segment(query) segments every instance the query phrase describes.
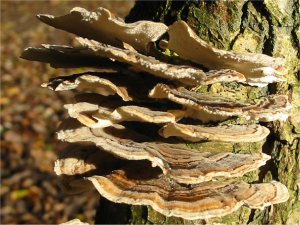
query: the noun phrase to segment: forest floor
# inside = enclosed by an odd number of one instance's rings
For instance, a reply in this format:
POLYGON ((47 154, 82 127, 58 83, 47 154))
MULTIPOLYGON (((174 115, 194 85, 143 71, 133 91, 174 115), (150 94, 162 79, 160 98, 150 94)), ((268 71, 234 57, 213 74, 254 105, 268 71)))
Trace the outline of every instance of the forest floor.
POLYGON ((1 1, 1 93, 0 97, 1 115, 0 131, 1 139, 1 158, 0 162, 1 176, 1 187, 0 191, 1 201, 1 224, 57 224, 76 218, 89 223, 93 223, 96 208, 99 201, 99 196, 96 192, 86 193, 81 195, 67 196, 60 190, 57 177, 53 171, 53 166, 58 153, 65 148, 66 144, 56 141, 55 132, 59 124, 66 116, 63 104, 72 102, 73 92, 55 93, 47 89, 43 89, 40 85, 51 77, 72 74, 72 70, 60 69, 56 70, 45 64, 23 60, 19 58, 23 49, 30 46, 38 46, 45 43, 56 44, 72 44, 74 36, 47 26, 36 19, 35 15, 41 13, 60 15, 66 14, 72 7, 79 6, 92 11, 101 6, 110 10, 120 17, 125 17, 134 3, 133 1, 65 1, 61 0, 39 1, 1 1))

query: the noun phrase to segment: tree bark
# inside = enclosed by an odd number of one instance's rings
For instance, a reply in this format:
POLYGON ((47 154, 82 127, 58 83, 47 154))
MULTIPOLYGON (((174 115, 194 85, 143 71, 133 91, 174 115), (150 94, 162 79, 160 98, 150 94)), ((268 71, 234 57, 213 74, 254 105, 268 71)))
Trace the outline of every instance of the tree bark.
MULTIPOLYGON (((233 84, 213 84, 206 91, 228 95, 228 89, 232 90, 243 99, 254 99, 269 94, 287 94, 293 106, 289 120, 285 122, 264 123, 272 131, 265 143, 247 144, 237 144, 231 145, 223 144, 206 147, 214 147, 225 148, 235 152, 260 152, 262 146, 262 151, 273 157, 258 173, 251 173, 242 179, 251 182, 260 182, 272 180, 278 180, 287 186, 291 195, 287 202, 260 210, 251 210, 245 207, 230 215, 205 221, 188 221, 175 217, 166 218, 149 207, 139 206, 132 206, 126 210, 122 209, 120 213, 127 213, 121 218, 127 218, 127 223, 141 224, 152 223, 167 224, 171 223, 206 224, 220 223, 229 224, 300 224, 300 146, 299 142, 300 132, 300 90, 299 57, 300 33, 299 4, 297 0, 289 0, 248 1, 175 1, 168 0, 156 2, 137 2, 126 19, 129 22, 144 20, 162 21, 168 25, 179 19, 186 21, 201 38, 218 48, 238 52, 253 52, 262 53, 276 57, 282 57, 286 59, 286 67, 289 71, 287 77, 287 82, 272 84, 265 88, 259 88, 233 84)), ((102 217, 97 216, 96 223, 103 222, 102 217)), ((114 216, 109 214, 101 215, 109 218, 114 216)), ((117 207, 115 203, 106 203, 117 207)))

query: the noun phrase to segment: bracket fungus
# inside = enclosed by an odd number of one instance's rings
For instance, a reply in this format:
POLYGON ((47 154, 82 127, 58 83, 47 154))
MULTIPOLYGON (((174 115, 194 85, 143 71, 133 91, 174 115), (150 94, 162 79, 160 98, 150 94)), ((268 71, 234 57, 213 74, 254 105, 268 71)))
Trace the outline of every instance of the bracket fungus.
POLYGON ((281 58, 274 58, 263 54, 249 53, 240 54, 222 50, 213 47, 198 37, 190 27, 183 21, 178 21, 168 28, 169 40, 166 47, 174 51, 181 57, 202 65, 210 69, 222 69, 227 68, 235 70, 245 75, 248 84, 256 86, 265 86, 269 83, 284 81, 284 75, 288 72, 284 67, 284 60, 281 58), (180 44, 184 42, 184 45, 180 44))
POLYGON ((177 88, 173 88, 165 84, 157 84, 149 93, 149 97, 154 98, 161 99, 166 98, 172 101, 191 109, 205 111, 210 114, 217 114, 223 116, 241 116, 249 120, 269 121, 280 120, 287 120, 289 110, 291 109, 291 105, 288 100, 288 97, 284 95, 271 95, 267 97, 261 99, 257 102, 248 102, 244 103, 242 102, 234 101, 224 98, 197 93, 188 90, 182 87, 177 88))
POLYGON ((96 57, 84 48, 74 47, 63 45, 54 45, 42 44, 41 47, 29 47, 24 50, 21 55, 21 58, 28 60, 37 61, 41 62, 48 63, 54 68, 68 68, 91 67, 95 67, 108 68, 114 67, 114 69, 118 68, 120 65, 114 63, 109 59, 102 58, 96 57))
POLYGON ((154 85, 159 82, 155 79, 151 79, 148 77, 141 77, 130 74, 123 75, 118 72, 112 71, 100 71, 94 72, 88 72, 77 74, 70 75, 66 76, 61 76, 53 78, 47 83, 43 83, 41 87, 46 87, 51 90, 58 91, 62 91, 71 90, 75 89, 80 92, 90 92, 99 94, 105 96, 116 95, 122 98, 123 101, 145 101, 147 98, 148 92, 154 85), (136 85, 145 87, 142 89, 136 89, 136 85))
MULTIPOLYGON (((248 184, 242 181, 229 180, 223 181, 209 181, 187 186, 180 185, 168 177, 163 175, 157 168, 152 168, 149 163, 142 161, 132 162, 128 161, 122 164, 109 164, 104 162, 108 157, 103 156, 102 162, 111 167, 111 172, 94 171, 86 178, 92 182, 101 195, 114 202, 131 204, 136 205, 149 205, 162 214, 169 216, 176 216, 188 219, 207 219, 217 216, 222 216, 235 211, 243 205, 253 208, 262 208, 272 204, 280 203, 287 200, 287 188, 279 182, 275 182, 255 184, 248 184), (135 171, 143 171, 143 173, 138 173, 135 171)), ((66 175, 77 175, 83 173, 77 164, 72 163, 74 155, 59 160, 55 167, 60 167, 59 171, 66 175)), ((102 156, 103 152, 99 151, 91 154, 81 151, 80 153, 82 161, 87 160, 88 155, 92 155, 95 167, 102 165, 98 163, 102 156), (98 162, 94 161, 98 158, 98 162)), ((77 183, 86 181, 83 179, 77 178, 77 183)), ((90 167, 85 167, 88 171, 90 167)), ((76 161, 81 164, 80 160, 76 161)))
POLYGON ((260 54, 239 54, 217 49, 200 39, 184 21, 176 22, 169 27, 161 23, 144 21, 128 24, 117 18, 106 9, 100 8, 94 13, 81 8, 73 8, 69 14, 59 17, 47 15, 38 15, 39 19, 49 25, 79 35, 76 39, 81 46, 43 45, 39 48, 26 48, 22 54, 24 59, 49 63, 55 67, 88 67, 88 72, 53 78, 42 86, 57 91, 76 89, 80 94, 75 96, 75 103, 64 104, 71 118, 63 122, 57 134, 59 140, 71 143, 90 144, 83 150, 72 148, 68 149, 66 154, 55 162, 55 171, 61 179, 62 187, 71 193, 78 193, 89 190, 93 185, 102 196, 114 202, 138 205, 148 205, 166 216, 175 216, 190 220, 220 217, 234 212, 243 205, 253 208, 261 208, 286 201, 289 196, 287 189, 283 184, 275 181, 264 183, 249 184, 239 179, 245 174, 251 171, 256 171, 272 157, 260 151, 253 153, 233 153, 221 148, 218 142, 262 142, 268 135, 270 131, 258 122, 263 121, 287 120, 291 106, 286 95, 266 95, 255 101, 240 101, 197 91, 200 86, 210 86, 215 83, 234 82, 242 86, 252 85, 264 86, 269 83, 283 81, 285 72, 283 60, 260 54), (166 60, 167 56, 157 59, 149 49, 150 45, 163 54, 154 42, 176 53, 177 62, 166 60), (188 142, 207 142, 215 142, 216 151, 205 151, 189 148, 188 142), (218 120, 236 119, 232 116, 244 117, 247 121, 241 124, 236 120, 235 125, 219 125, 218 120), (165 139, 172 136, 178 137, 186 142, 175 139, 165 139), (203 122, 215 122, 204 126, 203 122), (154 134, 149 135, 149 130, 154 130, 154 134))
POLYGON ((149 160, 153 166, 157 166, 161 168, 163 173, 167 174, 175 180, 181 183, 185 183, 190 184, 210 180, 215 177, 219 176, 232 177, 238 177, 256 169, 265 164, 270 157, 265 154, 245 154, 197 152, 190 149, 186 146, 181 144, 172 144, 149 141, 143 141, 147 138, 120 125, 104 129, 98 128, 91 129, 84 126, 79 126, 71 120, 63 124, 58 134, 58 139, 72 143, 79 142, 87 142, 92 143, 109 153, 113 154, 124 159, 133 160, 149 160))
POLYGON ((146 72, 158 77, 167 79, 172 80, 179 81, 184 84, 194 86, 200 84, 208 84, 215 83, 221 81, 225 82, 238 81, 244 82, 245 80, 244 75, 233 70, 226 69, 219 72, 215 70, 211 71, 208 76, 203 70, 193 67, 181 66, 165 63, 155 59, 155 58, 143 55, 139 53, 133 51, 121 49, 111 46, 107 45, 91 40, 81 38, 77 38, 81 45, 92 51, 96 56, 105 57, 111 58, 119 62, 131 65, 135 71, 146 72))
POLYGON ((131 101, 133 97, 130 97, 128 92, 126 86, 122 85, 122 81, 117 82, 115 81, 123 78, 114 74, 108 74, 108 76, 89 73, 82 74, 78 74, 69 76, 57 77, 53 79, 48 83, 42 84, 42 87, 47 87, 52 90, 57 91, 62 91, 75 89, 79 89, 80 91, 84 91, 91 90, 97 92, 97 93, 105 96, 112 95, 116 94, 121 97, 123 101, 131 101))
POLYGON ((153 110, 149 109, 149 108, 131 105, 127 106, 121 106, 114 109, 91 104, 91 103, 82 102, 74 104, 68 104, 64 106, 68 111, 70 117, 78 119, 82 123, 88 127, 97 128, 105 127, 125 121, 131 121, 152 123, 159 124, 171 122, 175 122, 175 117, 172 113, 153 110))
MULTIPOLYGON (((131 166, 128 171, 127 169, 114 171, 110 175, 102 176, 93 176, 87 179, 92 181, 94 185, 101 195, 114 202, 131 204, 136 205, 149 205, 159 212, 167 216, 175 216, 190 220, 201 219, 208 219, 214 217, 218 217, 226 215, 235 211, 243 205, 253 208, 262 208, 274 204, 287 201, 288 192, 287 188, 282 184, 278 182, 274 182, 257 184, 248 184, 244 182, 203 182, 199 184, 188 187, 177 185, 172 185, 168 178, 161 175, 145 178, 145 176, 136 176, 136 170, 133 171, 131 166)), ((137 168, 143 171, 145 171, 144 168, 137 168)))
POLYGON ((221 126, 207 127, 194 125, 190 125, 174 123, 168 123, 163 127, 159 131, 160 135, 166 138, 173 136, 179 137, 183 139, 188 141, 195 142, 206 140, 213 141, 240 142, 257 142, 261 141, 267 137, 270 132, 268 128, 258 125, 243 125, 221 126))
POLYGON ((105 8, 99 7, 96 12, 90 12, 83 8, 76 7, 71 10, 69 14, 63 16, 57 17, 50 15, 41 14, 36 17, 47 24, 56 28, 64 30, 86 38, 92 39, 104 43, 119 47, 130 46, 137 51, 145 53, 147 52, 147 48, 149 43, 156 41, 165 33, 168 28, 165 24, 149 21, 141 21, 134 23, 127 24, 120 18, 118 18, 105 8))

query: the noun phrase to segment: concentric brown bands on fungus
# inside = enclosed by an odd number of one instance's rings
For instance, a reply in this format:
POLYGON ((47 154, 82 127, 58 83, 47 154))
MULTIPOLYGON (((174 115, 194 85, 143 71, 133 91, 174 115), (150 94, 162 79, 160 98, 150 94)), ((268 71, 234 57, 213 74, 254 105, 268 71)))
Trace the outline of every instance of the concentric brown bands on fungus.
POLYGON ((231 213, 235 211, 243 205, 253 208, 262 208, 274 204, 283 202, 287 200, 289 196, 287 188, 279 182, 252 184, 248 184, 241 181, 215 181, 205 182, 189 186, 183 186, 173 183, 164 175, 157 173, 153 173, 149 168, 145 170, 145 164, 141 164, 138 168, 130 167, 114 171, 110 174, 105 176, 94 176, 89 178, 102 196, 114 202, 136 205, 149 205, 155 210, 167 216, 175 216, 190 220, 201 219, 208 219, 214 217, 220 217, 231 213), (145 171, 142 173, 136 173, 136 171, 145 171))
POLYGON ((76 38, 79 42, 93 52, 97 56, 111 58, 119 62, 131 65, 134 69, 136 71, 146 72, 153 75, 158 77, 180 82, 183 84, 193 86, 201 84, 209 84, 222 81, 226 82, 237 81, 244 82, 245 80, 244 75, 233 70, 231 70, 211 71, 208 76, 203 70, 194 67, 186 66, 182 66, 165 63, 155 59, 154 57, 146 56, 136 52, 122 49, 100 43, 95 41, 82 38, 76 38))
POLYGON ((286 120, 291 106, 286 95, 272 95, 262 98, 255 102, 240 102, 187 90, 182 86, 188 86, 197 91, 198 85, 235 81, 258 86, 265 86, 269 83, 284 81, 284 60, 260 54, 238 54, 214 48, 199 38, 185 22, 179 21, 168 27, 161 23, 144 21, 128 24, 117 18, 106 9, 100 8, 94 13, 81 8, 74 8, 69 14, 59 17, 39 14, 38 18, 47 24, 81 36, 78 40, 82 47, 73 47, 61 45, 43 45, 39 48, 27 48, 21 55, 26 59, 50 63, 53 67, 92 67, 103 71, 108 70, 109 74, 90 72, 55 78, 43 85, 57 91, 76 89, 82 93, 75 97, 77 103, 65 105, 70 116, 77 119, 65 121, 58 132, 58 139, 72 143, 88 143, 98 147, 93 153, 89 147, 76 156, 75 149, 55 163, 55 171, 62 179, 62 187, 75 194, 90 189, 93 183, 101 195, 114 202, 138 205, 148 205, 167 216, 176 216, 192 220, 223 216, 233 212, 243 205, 253 208, 261 208, 288 200, 287 188, 278 182, 259 184, 250 184, 240 181, 229 180, 230 177, 239 177, 264 165, 270 156, 263 154, 238 154, 216 151, 214 153, 195 151, 183 144, 171 144, 159 141, 155 137, 151 139, 116 123, 127 121, 135 121, 151 123, 168 123, 159 131, 163 137, 174 136, 190 141, 218 141, 241 142, 262 141, 269 133, 268 129, 258 125, 243 125, 208 127, 175 123, 186 116, 206 121, 219 121, 231 116, 239 116, 249 119, 263 121, 286 120), (160 61, 146 54, 151 54, 149 46, 159 40, 161 45, 178 54, 180 58, 202 65, 211 71, 205 72, 196 66, 190 66, 189 61, 177 60, 189 65, 176 65, 160 61), (106 153, 109 158, 98 158, 97 152, 106 153), (176 103, 163 105, 161 99, 167 99, 176 103), (218 177, 227 177, 225 181, 211 181, 218 177), (160 40, 167 31, 169 35, 169 40, 160 40), (157 110, 150 107, 160 105, 157 110), (177 106, 169 110, 169 105, 177 106), (171 82, 176 88, 171 87, 171 82), (107 159, 113 157, 112 161, 107 159))
POLYGON ((52 90, 57 91, 62 91, 75 89, 84 90, 92 90, 95 92, 104 96, 112 95, 116 94, 121 97, 123 101, 133 101, 132 97, 130 97, 126 86, 122 86, 122 82, 118 82, 119 79, 123 79, 119 76, 112 74, 108 76, 97 76, 89 73, 80 74, 71 76, 57 77, 50 80, 50 82, 42 84, 42 87, 47 87, 52 90))
POLYGON ((206 127, 204 126, 191 125, 175 123, 169 123, 164 126, 159 131, 160 135, 166 138, 173 136, 178 137, 184 140, 193 142, 206 141, 215 141, 236 142, 234 143, 243 142, 258 142, 263 140, 267 137, 270 132, 268 128, 258 125, 230 125, 206 127))
MULTIPOLYGON (((57 161, 55 167, 60 176, 69 175, 73 175, 71 186, 67 187, 72 192, 76 191, 76 187, 80 186, 80 181, 84 184, 86 180, 77 175, 83 174, 89 180, 91 180, 101 195, 112 201, 119 203, 124 203, 136 205, 150 205, 156 210, 167 216, 178 216, 189 220, 198 219, 205 219, 215 217, 223 216, 237 210, 242 204, 252 208, 262 208, 268 205, 283 202, 288 198, 288 192, 284 185, 277 182, 250 185, 240 181, 226 180, 228 181, 219 181, 203 182, 199 184, 191 185, 181 185, 173 181, 168 177, 162 174, 158 168, 152 168, 150 164, 144 161, 122 161, 126 164, 119 164, 112 161, 112 157, 106 157, 101 151, 91 150, 85 151, 76 149, 75 153, 67 152, 67 155, 57 161), (106 171, 102 168, 110 167, 111 169, 106 171), (143 173, 138 173, 135 171, 143 171, 143 173), (72 185, 75 181, 77 185, 72 185), (113 168, 119 167, 118 170, 113 168)), ((62 176, 62 180, 67 179, 62 176)))
POLYGON ((68 110, 70 117, 78 119, 81 123, 88 127, 97 128, 112 126, 113 124, 117 124, 124 121, 132 121, 158 124, 171 122, 175 122, 175 117, 172 113, 154 110, 152 110, 149 108, 131 105, 127 106, 121 106, 116 108, 112 108, 102 107, 103 106, 84 102, 74 104, 70 104, 64 105, 68 110))
POLYGON ((184 106, 191 109, 205 111, 211 114, 215 114, 223 116, 240 116, 244 117, 249 120, 250 119, 262 121, 286 120, 288 117, 288 113, 291 107, 287 96, 283 95, 272 95, 261 99, 256 103, 242 103, 235 101, 229 100, 221 97, 211 96, 206 94, 202 94, 189 91, 182 87, 178 88, 172 88, 167 85, 163 84, 158 84, 149 92, 149 97, 159 99, 168 99, 184 106))
POLYGON ((159 166, 165 174, 167 174, 175 180, 181 183, 197 183, 209 180, 216 176, 235 177, 241 176, 246 173, 254 170, 265 164, 270 157, 265 154, 244 154, 222 153, 208 153, 210 152, 201 153, 190 149, 185 145, 143 141, 145 138, 134 132, 119 125, 118 127, 108 127, 104 129, 97 128, 93 129, 82 127, 71 129, 66 127, 74 126, 74 122, 69 121, 70 125, 64 125, 58 133, 58 139, 72 143, 75 142, 87 142, 92 143, 104 150, 119 157, 130 160, 148 160, 152 162, 153 166, 159 166))
POLYGON ((206 73, 202 70, 194 67, 175 65, 162 62, 152 57, 143 55, 139 53, 132 51, 118 48, 87 39, 77 38, 84 47, 79 48, 75 48, 67 46, 49 45, 43 45, 44 48, 26 48, 20 57, 28 60, 45 62, 50 64, 55 67, 79 67, 88 67, 111 68, 118 71, 127 70, 129 65, 131 70, 149 73, 157 77, 166 79, 181 83, 182 85, 193 86, 201 84, 210 84, 218 82, 230 82, 235 81, 240 82, 244 82, 245 78, 242 74, 230 69, 226 69, 218 71, 213 70, 206 73), (74 64, 68 57, 74 58, 74 64), (117 61, 108 60, 108 58, 116 60, 117 61), (62 59, 57 60, 57 56, 62 59))

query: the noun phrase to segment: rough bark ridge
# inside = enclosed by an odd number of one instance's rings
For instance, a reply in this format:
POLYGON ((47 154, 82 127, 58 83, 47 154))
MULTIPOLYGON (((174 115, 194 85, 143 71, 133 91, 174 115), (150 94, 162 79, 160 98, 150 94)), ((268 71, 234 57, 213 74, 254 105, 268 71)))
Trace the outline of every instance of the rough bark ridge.
MULTIPOLYGON (((300 91, 299 54, 300 35, 299 2, 295 0, 284 0, 279 2, 275 0, 267 0, 263 2, 241 1, 183 1, 177 2, 168 0, 161 2, 138 2, 126 19, 129 23, 144 19, 164 22, 168 25, 177 20, 185 20, 197 33, 203 39, 209 42, 216 47, 227 50, 231 49, 236 52, 258 52, 286 59, 286 66, 289 70, 287 82, 270 85, 265 88, 246 87, 235 83, 229 84, 215 84, 200 90, 206 92, 211 92, 223 95, 230 95, 229 90, 235 90, 235 95, 242 99, 254 99, 271 93, 288 94, 293 106, 290 118, 287 122, 266 123, 265 125, 271 129, 271 134, 263 147, 263 151, 273 157, 258 175, 254 173, 244 178, 251 182, 277 180, 289 187, 290 197, 288 202, 261 210, 250 210, 243 207, 235 213, 224 217, 205 221, 188 221, 173 217, 167 218, 148 207, 134 206, 121 211, 128 214, 122 218, 127 218, 127 223, 139 224, 152 223, 167 224, 171 223, 206 224, 220 223, 229 224, 300 224, 300 139, 300 91)), ((261 144, 241 144, 227 145, 221 144, 216 147, 238 152, 253 152, 260 151, 261 144)), ((103 222, 102 217, 110 217, 99 213, 95 222, 103 222)), ((105 206, 100 204, 99 211, 109 204, 115 204, 105 202, 105 206)), ((194 148, 200 147, 198 145, 190 145, 194 148)), ((213 146, 206 146, 213 149, 213 146)))

